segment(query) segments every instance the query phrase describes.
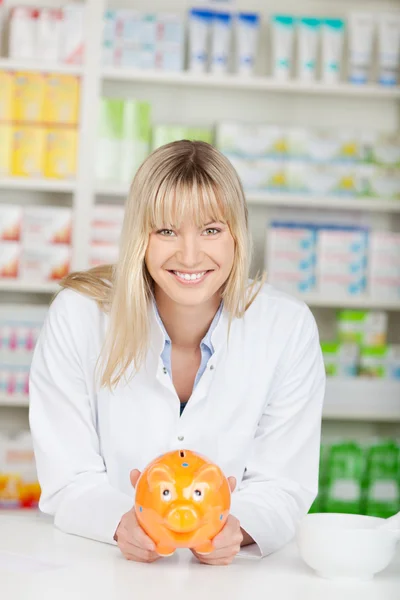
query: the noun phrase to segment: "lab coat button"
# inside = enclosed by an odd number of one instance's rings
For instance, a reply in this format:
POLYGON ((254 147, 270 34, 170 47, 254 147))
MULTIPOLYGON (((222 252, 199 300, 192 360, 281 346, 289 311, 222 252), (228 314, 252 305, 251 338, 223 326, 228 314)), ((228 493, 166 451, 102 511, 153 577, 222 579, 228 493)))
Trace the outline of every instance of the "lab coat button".
POLYGON ((210 365, 210 370, 214 370, 214 365, 210 365))
POLYGON ((163 367, 163 373, 166 374, 167 374, 167 370, 166 367, 163 367))
POLYGON ((178 436, 178 438, 176 438, 180 441, 183 441, 184 440, 184 436, 180 436, 182 435, 178 436))

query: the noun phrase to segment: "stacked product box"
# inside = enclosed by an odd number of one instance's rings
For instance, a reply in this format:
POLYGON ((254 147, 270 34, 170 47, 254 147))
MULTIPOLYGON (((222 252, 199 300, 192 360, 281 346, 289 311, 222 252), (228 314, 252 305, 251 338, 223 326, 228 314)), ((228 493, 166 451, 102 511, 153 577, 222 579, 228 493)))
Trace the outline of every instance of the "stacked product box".
POLYGON ((1 305, 0 310, 0 395, 6 395, 11 402, 13 397, 28 394, 28 383, 29 371, 33 353, 47 310, 45 306, 24 305, 20 306, 10 305, 1 305))
POLYGON ((326 372, 328 376, 349 377, 360 377, 377 378, 400 381, 400 344, 387 344, 388 320, 388 314, 382 311, 340 310, 337 316, 337 335, 335 340, 320 342, 324 358, 326 372))
POLYGON ((266 239, 266 268, 269 283, 289 293, 305 293, 313 291, 315 287, 316 239, 316 227, 293 223, 276 221, 271 223, 266 239))
POLYGON ((18 71, 14 73, 0 71, 0 176, 33 177, 43 177, 61 179, 69 179, 74 177, 76 172, 77 146, 77 129, 79 109, 80 83, 77 77, 68 75, 48 74, 18 71))
POLYGON ((371 297, 388 300, 400 300, 400 234, 391 232, 372 232, 370 236, 369 249, 369 267, 368 271, 369 279, 369 292, 371 297))
POLYGON ((55 63, 82 64, 84 51, 84 4, 64 4, 62 9, 45 8, 38 6, 15 6, 10 9, 8 26, 9 32, 8 56, 12 59, 21 60, 29 60, 36 59, 55 63))
POLYGON ((173 72, 182 71, 184 64, 184 36, 185 24, 182 15, 170 13, 144 13, 131 9, 106 10, 104 17, 102 52, 102 61, 105 66, 127 67, 141 69, 154 69, 173 72))
POLYGON ((25 281, 42 282, 58 280, 67 275, 70 269, 71 249, 72 212, 70 208, 58 207, 36 206, 22 207, 4 204, 0 204, 0 278, 7 278, 20 279, 25 281))
POLYGON ((230 160, 236 169, 246 190, 328 197, 340 196, 400 199, 400 134, 377 133, 351 130, 345 131, 322 130, 261 124, 257 125, 235 122, 221 122, 217 124, 216 137, 216 145, 230 160))
POLYGON ((0 509, 37 509, 41 492, 36 469, 35 459, 31 435, 30 431, 21 431, 13 435, 0 434, 0 509))
POLYGON ((317 291, 323 295, 337 297, 362 295, 366 292, 367 269, 368 239, 368 231, 354 227, 332 226, 324 226, 318 229, 317 242, 317 291))
POLYGON ((96 165, 96 176, 98 181, 119 182, 129 184, 138 168, 149 153, 151 140, 151 107, 149 103, 143 101, 108 98, 102 98, 100 108, 98 143, 98 149, 96 165))
POLYGON ((400 511, 400 449, 399 442, 393 439, 378 439, 362 444, 354 440, 346 440, 332 443, 322 442, 320 456, 319 483, 319 492, 309 512, 332 512, 356 514, 364 514, 383 518, 387 518, 400 511))
POLYGON ((98 204, 94 208, 93 217, 91 227, 90 262, 90 267, 96 267, 107 264, 114 264, 118 261, 119 245, 124 216, 124 206, 98 204))

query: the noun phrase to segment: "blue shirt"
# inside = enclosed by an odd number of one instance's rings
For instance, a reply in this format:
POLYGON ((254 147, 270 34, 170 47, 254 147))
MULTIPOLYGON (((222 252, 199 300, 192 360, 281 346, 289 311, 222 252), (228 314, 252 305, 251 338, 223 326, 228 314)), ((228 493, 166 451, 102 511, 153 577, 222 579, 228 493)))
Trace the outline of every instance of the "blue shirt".
MULTIPOLYGON (((218 323, 223 307, 222 301, 206 334, 200 343, 201 357, 201 362, 194 383, 194 390, 206 368, 208 361, 212 357, 214 350, 211 339, 212 334, 218 323)), ((172 363, 171 359, 172 343, 159 314, 156 303, 154 302, 156 315, 164 334, 165 342, 161 356, 164 365, 172 380, 172 363)), ((181 402, 181 415, 187 402, 181 402)))

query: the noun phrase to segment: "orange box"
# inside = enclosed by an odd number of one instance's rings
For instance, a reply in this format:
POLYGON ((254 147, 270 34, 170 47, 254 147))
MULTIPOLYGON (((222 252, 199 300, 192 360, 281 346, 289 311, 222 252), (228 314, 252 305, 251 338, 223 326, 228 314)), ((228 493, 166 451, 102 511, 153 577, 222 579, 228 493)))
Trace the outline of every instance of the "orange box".
POLYGON ((76 173, 77 151, 77 132, 75 129, 49 128, 46 134, 46 147, 44 171, 45 177, 49 178, 66 179, 71 179, 75 177, 76 173))
POLYGON ((44 113, 46 89, 46 77, 40 73, 16 72, 14 83, 15 88, 13 107, 13 120, 18 123, 42 123, 44 119, 44 113))
POLYGON ((80 82, 78 77, 68 75, 52 74, 46 78, 46 88, 44 112, 44 121, 49 124, 55 124, 76 125, 78 122, 80 93, 80 82))
POLYGON ((44 170, 45 149, 46 141, 46 131, 43 127, 25 126, 15 126, 13 134, 12 176, 37 177, 43 176, 44 170))
POLYGON ((0 71, 0 122, 8 122, 12 120, 13 105, 14 95, 14 74, 4 71, 0 71))

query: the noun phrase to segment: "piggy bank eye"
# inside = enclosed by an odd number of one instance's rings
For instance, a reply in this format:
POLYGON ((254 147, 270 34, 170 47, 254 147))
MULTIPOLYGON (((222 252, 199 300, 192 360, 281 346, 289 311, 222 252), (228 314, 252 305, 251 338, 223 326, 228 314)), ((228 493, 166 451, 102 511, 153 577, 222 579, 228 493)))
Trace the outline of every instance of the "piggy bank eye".
POLYGON ((162 492, 162 499, 165 501, 167 501, 171 499, 171 491, 168 489, 164 489, 162 492))
POLYGON ((195 489, 193 493, 193 499, 196 501, 198 501, 202 499, 203 495, 202 491, 198 489, 195 489))

